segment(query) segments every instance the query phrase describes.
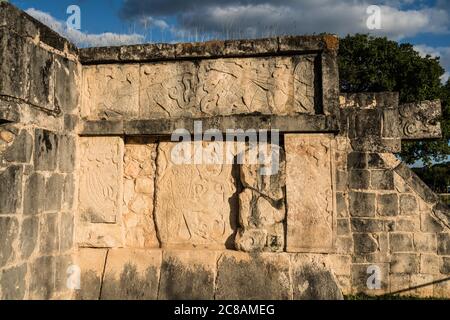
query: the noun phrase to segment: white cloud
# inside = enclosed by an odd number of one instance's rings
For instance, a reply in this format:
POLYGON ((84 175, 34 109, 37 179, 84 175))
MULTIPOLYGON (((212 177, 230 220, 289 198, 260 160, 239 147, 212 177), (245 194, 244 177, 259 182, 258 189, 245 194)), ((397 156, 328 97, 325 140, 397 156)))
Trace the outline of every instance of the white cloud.
POLYGON ((75 44, 79 47, 87 47, 108 46, 121 45, 136 44, 144 42, 145 37, 139 34, 120 34, 107 32, 99 34, 91 34, 82 32, 71 28, 67 28, 66 23, 56 19, 49 14, 33 8, 28 8, 26 12, 55 31, 75 44))
POLYGON ((432 57, 440 57, 440 61, 442 66, 447 70, 443 76, 441 78, 444 83, 450 78, 450 47, 433 47, 425 45, 415 45, 414 48, 417 52, 418 51, 421 56, 426 57, 424 56, 429 55, 432 57))
POLYGON ((203 32, 217 38, 269 36, 273 34, 294 34, 317 33, 325 32, 338 34, 342 36, 351 33, 372 33, 376 35, 385 35, 392 39, 400 40, 406 37, 413 37, 420 33, 449 33, 450 18, 448 10, 441 6, 429 7, 422 5, 414 9, 402 9, 407 5, 411 5, 413 0, 384 0, 378 1, 381 12, 381 29, 372 31, 368 29, 366 23, 368 16, 366 11, 371 2, 363 0, 345 0, 341 1, 323 0, 282 0, 278 1, 262 0, 229 0, 225 2, 220 0, 199 0, 195 1, 175 0, 126 0, 122 9, 122 16, 132 19, 145 17, 164 19, 170 16, 175 16, 178 22, 175 30, 182 34, 191 34, 195 32, 203 32))

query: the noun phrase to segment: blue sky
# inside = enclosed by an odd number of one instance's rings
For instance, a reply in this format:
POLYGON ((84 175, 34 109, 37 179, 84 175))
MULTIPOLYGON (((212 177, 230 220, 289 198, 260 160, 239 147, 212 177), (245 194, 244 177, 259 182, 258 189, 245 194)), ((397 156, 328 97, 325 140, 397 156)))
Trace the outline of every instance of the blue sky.
POLYGON ((149 42, 201 41, 210 39, 241 38, 248 38, 290 34, 307 34, 325 32, 336 33, 342 36, 359 32, 386 36, 394 40, 413 43, 420 53, 441 57, 441 62, 447 71, 442 80, 446 80, 450 74, 450 0, 382 0, 378 1, 352 0, 224 0, 45 0, 12 0, 11 2, 50 26, 80 46, 116 45, 149 42), (81 12, 81 29, 68 31, 64 25, 68 17, 67 8, 71 4, 79 5, 81 12), (366 10, 369 5, 378 5, 381 10, 381 30, 368 30, 366 23, 368 16, 366 10))

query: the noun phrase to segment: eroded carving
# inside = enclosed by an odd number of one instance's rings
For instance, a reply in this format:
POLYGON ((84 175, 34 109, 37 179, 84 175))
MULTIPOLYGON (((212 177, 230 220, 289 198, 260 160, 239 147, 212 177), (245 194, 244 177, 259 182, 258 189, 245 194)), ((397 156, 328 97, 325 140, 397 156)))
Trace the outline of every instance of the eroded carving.
POLYGON ((287 219, 287 250, 294 252, 328 252, 334 247, 335 221, 332 179, 332 139, 329 135, 320 134, 315 135, 285 135, 286 161, 286 187, 288 208, 287 219))
POLYGON ((210 248, 224 248, 226 244, 233 243, 236 214, 233 209, 235 188, 231 165, 208 164, 196 165, 176 165, 171 158, 172 149, 176 144, 167 142, 163 142, 158 145, 155 215, 159 237, 163 247, 185 247, 198 246, 210 248))
POLYGON ((122 184, 123 142, 121 138, 115 137, 84 137, 80 139, 80 158, 81 160, 80 167, 79 209, 82 220, 94 223, 115 223, 121 207, 122 184))
POLYGON ((400 105, 399 108, 401 134, 401 138, 407 140, 419 139, 436 138, 441 137, 441 128, 439 118, 441 115, 441 103, 438 99, 434 101, 424 101, 417 103, 412 103, 400 105))

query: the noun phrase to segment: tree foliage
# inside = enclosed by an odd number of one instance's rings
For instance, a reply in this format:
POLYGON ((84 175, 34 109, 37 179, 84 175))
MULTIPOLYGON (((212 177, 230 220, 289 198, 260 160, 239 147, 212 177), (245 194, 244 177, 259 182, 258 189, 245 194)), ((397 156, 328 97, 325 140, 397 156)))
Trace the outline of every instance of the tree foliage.
POLYGON ((415 102, 425 100, 442 99, 443 115, 441 120, 443 137, 442 139, 430 141, 404 142, 402 146, 401 159, 410 164, 422 159, 424 164, 429 165, 434 161, 441 161, 447 158, 450 153, 449 141, 450 137, 450 81, 443 85, 440 78, 444 74, 444 70, 440 64, 439 59, 430 56, 422 57, 416 52, 411 44, 402 44, 383 38, 360 34, 345 37, 340 41, 339 60, 340 84, 341 92, 370 92, 393 91, 399 92, 400 103, 415 102))

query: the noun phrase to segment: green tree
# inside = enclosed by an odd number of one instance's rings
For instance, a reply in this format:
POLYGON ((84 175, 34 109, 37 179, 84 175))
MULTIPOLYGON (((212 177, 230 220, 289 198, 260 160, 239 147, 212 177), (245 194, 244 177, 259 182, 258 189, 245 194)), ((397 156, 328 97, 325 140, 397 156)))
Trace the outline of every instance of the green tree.
POLYGON ((430 165, 432 161, 443 161, 450 153, 449 141, 450 137, 450 81, 444 86, 439 78, 445 73, 438 59, 430 56, 422 57, 416 52, 411 44, 402 44, 383 38, 360 34, 346 36, 340 42, 339 59, 340 87, 343 92, 368 92, 395 91, 399 92, 400 103, 414 102, 424 100, 441 99, 443 108, 442 127, 443 138, 438 140, 426 141, 403 142, 401 156, 404 161, 411 164, 421 159, 425 165, 430 165))

